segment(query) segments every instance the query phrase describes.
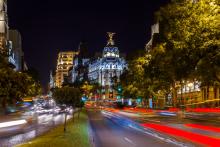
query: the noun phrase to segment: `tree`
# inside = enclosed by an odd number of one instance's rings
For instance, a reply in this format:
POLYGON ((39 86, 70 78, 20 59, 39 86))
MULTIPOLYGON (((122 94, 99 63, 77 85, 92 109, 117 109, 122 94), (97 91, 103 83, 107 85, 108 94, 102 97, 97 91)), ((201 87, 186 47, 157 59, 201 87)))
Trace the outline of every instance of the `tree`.
POLYGON ((17 101, 21 101, 23 97, 31 96, 35 96, 36 94, 40 92, 40 91, 35 82, 30 76, 25 73, 17 72, 10 68, 9 64, 6 59, 0 55, 0 102, 2 106, 3 110, 5 110, 8 104, 12 104, 15 105, 17 101))
POLYGON ((42 90, 40 82, 40 78, 39 73, 36 69, 32 68, 31 68, 29 69, 27 70, 29 71, 25 71, 26 74, 31 77, 31 82, 30 86, 31 84, 30 88, 32 92, 31 96, 33 96, 40 95, 42 92, 42 90))
MULTIPOLYGON (((62 105, 68 106, 72 106, 75 111, 76 106, 82 106, 81 103, 81 93, 79 89, 78 88, 68 87, 64 87, 62 88, 58 88, 54 89, 53 93, 53 97, 54 97, 57 104, 62 105)), ((67 112, 65 112, 65 116, 64 131, 66 131, 66 122, 67 112)), ((73 113, 73 121, 74 119, 74 111, 73 113)), ((80 110, 78 113, 78 117, 79 116, 80 110)))
POLYGON ((89 84, 86 80, 80 88, 85 96, 88 97, 89 97, 89 96, 93 89, 93 85, 89 84))
POLYGON ((195 3, 195 2, 184 0, 174 0, 166 6, 161 8, 156 14, 157 20, 160 24, 160 41, 154 49, 156 53, 154 54, 159 54, 159 56, 164 57, 157 64, 160 65, 160 69, 165 69, 164 72, 168 75, 168 79, 170 80, 173 93, 173 102, 175 107, 177 94, 178 82, 181 84, 183 80, 193 80, 197 79, 209 85, 212 85, 220 82, 219 76, 220 74, 219 69, 220 65, 219 60, 219 53, 220 43, 219 39, 220 33, 219 27, 220 23, 219 20, 219 16, 220 6, 218 0, 201 0, 195 3), (209 72, 204 72, 204 68, 209 72))
POLYGON ((9 68, 1 68, 0 71, 0 95, 1 103, 4 110, 8 104, 14 104, 18 101, 22 101, 20 100, 24 97, 31 96, 35 96, 36 93, 40 93, 37 91, 36 92, 36 87, 35 83, 31 77, 24 73, 15 72, 15 71, 9 68))
POLYGON ((122 85, 123 89, 123 95, 128 98, 135 98, 139 97, 146 98, 148 94, 147 88, 148 84, 148 79, 144 76, 145 72, 145 66, 148 65, 151 57, 144 51, 142 50, 143 51, 138 51, 136 55, 132 57, 130 57, 130 61, 128 63, 128 70, 124 71, 120 78, 120 84, 122 85))

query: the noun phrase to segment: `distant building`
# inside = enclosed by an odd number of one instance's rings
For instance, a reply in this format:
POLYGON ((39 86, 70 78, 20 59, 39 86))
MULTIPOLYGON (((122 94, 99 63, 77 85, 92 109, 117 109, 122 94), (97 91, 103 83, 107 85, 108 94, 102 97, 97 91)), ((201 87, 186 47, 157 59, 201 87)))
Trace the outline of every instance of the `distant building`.
POLYGON ((14 61, 15 61, 14 64, 16 67, 16 71, 24 71, 24 54, 22 48, 22 43, 21 34, 16 30, 9 30, 9 39, 12 43, 12 51, 10 57, 9 55, 9 59, 11 57, 13 57, 14 61))
POLYGON ((56 73, 55 75, 52 71, 50 71, 50 75, 49 88, 50 90, 56 87, 56 75, 55 77, 56 73))
POLYGON ((148 50, 148 52, 153 49, 153 46, 154 48, 157 42, 158 44, 157 40, 158 42, 159 32, 159 23, 157 23, 151 26, 151 37, 149 41, 146 45, 145 48, 147 52, 148 50))
POLYGON ((57 63, 56 74, 56 87, 62 87, 62 85, 64 81, 64 77, 68 76, 69 74, 69 70, 73 65, 73 60, 76 55, 78 55, 78 52, 71 51, 67 51, 65 52, 60 52, 58 55, 57 63))
POLYGON ((71 83, 78 82, 82 82, 83 80, 86 81, 88 80, 88 66, 90 62, 88 47, 86 42, 84 41, 80 42, 80 43, 78 51, 80 53, 75 57, 74 61, 74 65, 72 70, 71 73, 72 71, 71 83))
POLYGON ((102 92, 104 93, 102 96, 103 99, 112 99, 114 96, 113 91, 114 93, 113 86, 115 84, 116 84, 114 80, 116 77, 118 83, 120 79, 120 76, 123 72, 126 67, 127 69, 127 64, 124 58, 120 58, 119 50, 117 46, 116 48, 113 38, 113 35, 116 33, 108 33, 109 37, 109 39, 106 46, 105 46, 102 54, 102 58, 99 58, 95 60, 90 62, 88 71, 88 75, 89 81, 94 83, 98 83, 103 87, 102 92))
POLYGON ((12 67, 15 71, 16 69, 16 63, 15 54, 13 50, 13 42, 12 41, 8 41, 8 45, 7 46, 8 50, 7 54, 9 55, 6 56, 9 63, 10 63, 10 67, 12 67))

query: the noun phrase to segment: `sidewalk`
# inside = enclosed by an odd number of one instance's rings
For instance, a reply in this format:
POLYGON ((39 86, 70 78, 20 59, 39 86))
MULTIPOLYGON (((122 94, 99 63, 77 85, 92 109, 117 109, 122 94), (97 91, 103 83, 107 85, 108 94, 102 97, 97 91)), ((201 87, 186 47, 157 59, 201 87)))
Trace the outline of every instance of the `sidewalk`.
POLYGON ((84 109, 80 114, 80 118, 78 120, 77 115, 78 115, 77 112, 75 116, 75 120, 73 123, 72 119, 68 121, 67 125, 67 129, 65 133, 64 134, 63 128, 64 130, 63 125, 60 125, 51 130, 47 133, 32 140, 24 144, 18 145, 18 147, 47 147, 52 146, 57 147, 55 146, 71 147, 75 146, 82 147, 89 147, 90 145, 89 140, 88 129, 89 131, 88 117, 84 109))

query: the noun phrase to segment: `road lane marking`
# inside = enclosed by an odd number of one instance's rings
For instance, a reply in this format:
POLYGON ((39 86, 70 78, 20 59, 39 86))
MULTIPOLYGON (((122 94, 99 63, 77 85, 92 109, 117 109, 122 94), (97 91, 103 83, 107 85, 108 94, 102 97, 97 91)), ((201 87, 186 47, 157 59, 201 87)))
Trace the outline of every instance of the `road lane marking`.
POLYGON ((124 137, 124 141, 125 140, 134 146, 136 146, 136 144, 131 140, 126 137, 124 137))

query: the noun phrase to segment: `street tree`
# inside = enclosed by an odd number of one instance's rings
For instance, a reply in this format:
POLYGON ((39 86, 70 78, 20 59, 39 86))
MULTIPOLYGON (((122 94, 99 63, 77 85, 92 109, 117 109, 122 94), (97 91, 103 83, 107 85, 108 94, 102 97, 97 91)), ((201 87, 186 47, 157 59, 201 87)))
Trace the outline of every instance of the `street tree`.
POLYGON ((148 65, 151 57, 144 51, 138 51, 138 52, 135 56, 131 57, 128 63, 128 70, 125 70, 123 74, 121 75, 120 80, 120 84, 122 85, 123 89, 123 95, 128 98, 135 98, 141 97, 145 99, 148 95, 147 87, 148 85, 148 78, 145 77, 145 66, 148 65))
POLYGON ((84 95, 84 96, 89 97, 90 94, 93 90, 93 85, 88 83, 86 80, 80 88, 82 91, 84 95))
POLYGON ((25 73, 19 72, 14 71, 9 65, 9 64, 4 57, 0 56, 0 102, 3 109, 5 112, 6 106, 10 104, 15 105, 17 101, 21 101, 23 97, 34 96, 40 93, 40 87, 30 76, 25 73))
POLYGON ((157 21, 160 23, 160 37, 159 42, 153 50, 156 50, 156 54, 159 54, 161 60, 157 63, 160 65, 160 69, 165 69, 164 73, 165 72, 168 76, 171 83, 172 90, 173 96, 173 103, 175 107, 176 102, 178 85, 182 85, 182 81, 187 80, 198 80, 206 84, 211 85, 215 84, 220 82, 219 76, 220 74, 219 69, 220 65, 219 63, 220 41, 219 39, 220 33, 219 27, 220 25, 219 17, 220 19, 220 8, 219 1, 215 0, 201 0, 197 2, 184 0, 174 0, 169 4, 161 8, 156 14, 157 21), (203 71, 206 70, 207 72, 203 71))
MULTIPOLYGON (((68 87, 64 87, 62 88, 58 88, 54 89, 53 93, 53 97, 55 98, 56 103, 60 105, 64 105, 65 107, 69 106, 73 106, 72 107, 74 111, 73 112, 73 122, 74 120, 74 115, 75 109, 76 107, 80 107, 80 108, 82 107, 81 100, 81 93, 79 89, 78 88, 68 87)), ((65 111, 65 116, 64 131, 66 131, 66 125, 67 111, 65 111)), ((78 111, 78 117, 80 112, 81 111, 78 111)))
POLYGON ((22 101, 22 98, 30 96, 35 96, 35 94, 39 93, 38 89, 35 84, 36 84, 32 78, 26 74, 24 73, 15 72, 15 71, 9 68, 4 68, 0 69, 0 93, 1 103, 4 110, 8 104, 12 104, 15 105, 17 101, 22 101))

